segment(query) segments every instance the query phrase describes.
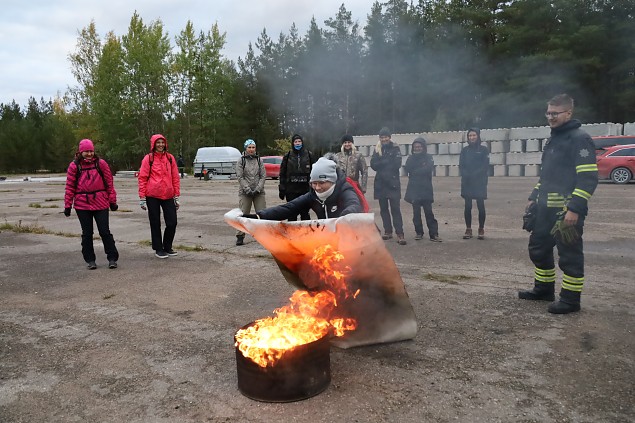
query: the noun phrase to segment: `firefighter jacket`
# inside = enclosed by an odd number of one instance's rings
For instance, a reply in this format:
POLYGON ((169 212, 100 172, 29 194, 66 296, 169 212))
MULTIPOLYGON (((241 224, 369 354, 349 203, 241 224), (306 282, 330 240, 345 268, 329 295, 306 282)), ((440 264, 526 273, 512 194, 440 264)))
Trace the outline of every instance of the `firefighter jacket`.
POLYGON ((580 128, 581 124, 578 120, 572 119, 564 124, 551 130, 551 135, 543 149, 540 180, 530 195, 529 200, 535 201, 541 206, 571 210, 581 216, 586 216, 588 211, 588 201, 593 194, 598 183, 598 170, 596 162, 594 145, 590 136, 580 128))

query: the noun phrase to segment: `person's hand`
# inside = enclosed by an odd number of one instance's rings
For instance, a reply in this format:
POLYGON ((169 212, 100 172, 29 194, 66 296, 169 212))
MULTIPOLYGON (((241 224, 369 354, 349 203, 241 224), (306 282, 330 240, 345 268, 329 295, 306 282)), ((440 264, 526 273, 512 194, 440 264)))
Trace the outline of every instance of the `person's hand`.
POLYGON ((110 210, 113 211, 113 212, 118 210, 118 205, 115 203, 111 203, 110 206, 110 210))
POLYGON ((65 208, 63 213, 66 217, 70 217, 71 213, 71 208, 65 208))
POLYGON ((179 197, 177 196, 174 197, 174 201, 176 208, 176 210, 179 210, 180 206, 180 204, 179 197))
POLYGON ((285 198, 285 192, 281 190, 279 192, 279 196, 280 200, 284 200, 285 198))
POLYGON ((260 219, 260 217, 256 214, 243 214, 243 216, 242 217, 250 219, 260 219))
POLYGON ((139 204, 142 210, 147 210, 146 201, 145 197, 144 199, 143 197, 141 200, 140 198, 139 204))

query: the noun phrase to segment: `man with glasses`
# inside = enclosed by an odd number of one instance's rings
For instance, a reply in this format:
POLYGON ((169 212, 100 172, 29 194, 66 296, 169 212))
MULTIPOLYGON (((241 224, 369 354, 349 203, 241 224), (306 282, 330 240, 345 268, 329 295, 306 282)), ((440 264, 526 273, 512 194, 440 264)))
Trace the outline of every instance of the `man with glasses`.
POLYGON ((558 265, 563 273, 563 277, 559 300, 551 303, 548 308, 549 313, 564 314, 580 311, 580 298, 584 283, 584 260, 582 236, 585 217, 588 211, 588 201, 594 192, 598 182, 598 173, 594 145, 590 136, 582 130, 580 121, 572 118, 574 100, 566 94, 561 94, 552 98, 548 103, 546 117, 552 132, 543 149, 540 179, 530 195, 526 211, 532 210, 536 217, 529 239, 529 255, 535 267, 534 289, 519 292, 519 299, 554 301, 556 273, 553 252, 554 245, 559 255, 558 265))

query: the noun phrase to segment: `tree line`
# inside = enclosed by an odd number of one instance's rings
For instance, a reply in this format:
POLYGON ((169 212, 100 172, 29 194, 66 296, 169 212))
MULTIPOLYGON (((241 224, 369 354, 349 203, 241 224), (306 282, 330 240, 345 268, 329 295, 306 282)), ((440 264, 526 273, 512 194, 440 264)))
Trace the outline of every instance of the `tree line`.
POLYGON ((321 26, 313 19, 302 36, 294 25, 274 39, 265 30, 235 63, 222 55, 226 36, 216 24, 209 31, 197 31, 190 22, 171 40, 160 19, 147 24, 137 12, 132 15, 127 33, 99 35, 94 21, 78 32, 77 48, 68 56, 76 83, 62 98, 48 101, 31 99, 24 111, 14 102, 0 105, 0 171, 64 170, 81 137, 96 140, 99 152, 117 169, 135 169, 149 148, 149 135, 159 132, 167 136, 171 151, 191 162, 199 146, 241 146, 246 137, 256 139, 261 153, 280 153, 293 133, 301 133, 312 150, 319 153, 336 147, 342 134, 374 134, 384 125, 398 133, 459 130, 472 126, 488 128, 544 125, 545 102, 556 93, 567 92, 577 100, 576 116, 584 122, 632 122, 635 116, 635 0, 421 0, 414 2, 393 0, 373 3, 364 23, 354 20, 344 4, 321 26))

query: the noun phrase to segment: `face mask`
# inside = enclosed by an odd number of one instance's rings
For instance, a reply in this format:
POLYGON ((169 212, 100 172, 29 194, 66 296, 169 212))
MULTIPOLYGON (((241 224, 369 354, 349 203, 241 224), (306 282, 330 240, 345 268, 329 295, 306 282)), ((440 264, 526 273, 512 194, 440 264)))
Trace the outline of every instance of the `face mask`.
POLYGON ((328 190, 321 193, 316 192, 317 197, 322 201, 324 201, 330 196, 333 194, 335 188, 335 184, 333 184, 328 190))
POLYGON ((301 144, 299 145, 294 145, 294 149, 297 150, 298 150, 302 149, 303 145, 301 144))

